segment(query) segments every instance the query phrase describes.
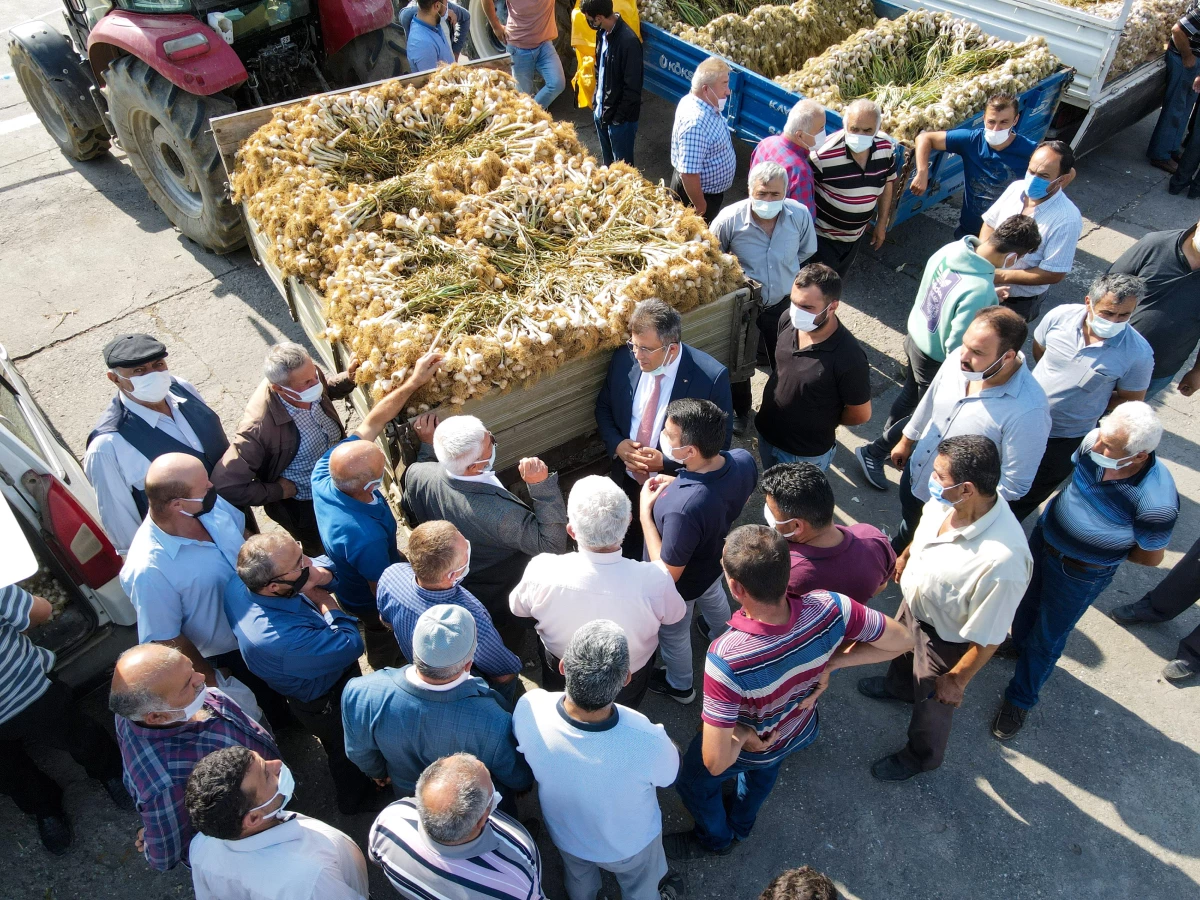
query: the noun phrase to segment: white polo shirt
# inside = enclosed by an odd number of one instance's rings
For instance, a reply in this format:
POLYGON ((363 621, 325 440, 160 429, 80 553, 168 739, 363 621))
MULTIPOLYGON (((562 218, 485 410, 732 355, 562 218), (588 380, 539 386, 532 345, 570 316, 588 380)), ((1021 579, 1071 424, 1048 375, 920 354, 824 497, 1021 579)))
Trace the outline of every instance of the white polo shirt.
MULTIPOLYGON (((1030 214, 1037 224, 1042 240, 1038 249, 1024 256, 1010 268, 1019 269, 1040 268, 1047 272, 1070 273, 1073 267, 1074 254, 1082 229, 1082 218, 1079 208, 1060 190, 1033 208, 1030 214)), ((983 222, 994 229, 1011 216, 1022 214, 1025 202, 1024 181, 1020 180, 1008 186, 1002 195, 983 215, 983 222)), ((1009 298, 1037 297, 1046 292, 1050 285, 1010 285, 1009 298)))
POLYGON ((677 623, 686 613, 686 606, 671 577, 656 564, 623 558, 620 551, 601 553, 582 550, 575 553, 538 555, 528 563, 521 581, 511 593, 509 602, 513 615, 535 619, 537 631, 546 649, 560 659, 577 629, 586 623, 602 618, 614 621, 624 629, 629 644, 631 672, 639 671, 651 660, 657 647, 660 626, 677 623))
POLYGON ((954 509, 934 499, 926 503, 912 541, 909 560, 899 581, 903 597, 916 618, 934 627, 942 640, 992 645, 1003 642, 1032 575, 1033 562, 1025 534, 1003 497, 998 496, 994 507, 968 527, 951 529, 940 535, 938 531, 954 509))

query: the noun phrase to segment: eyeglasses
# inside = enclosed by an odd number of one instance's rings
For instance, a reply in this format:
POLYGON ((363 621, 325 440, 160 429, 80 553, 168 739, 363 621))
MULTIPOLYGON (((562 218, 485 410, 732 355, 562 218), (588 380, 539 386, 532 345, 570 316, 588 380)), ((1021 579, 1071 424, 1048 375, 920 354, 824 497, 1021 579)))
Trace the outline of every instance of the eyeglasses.
POLYGON ((641 358, 648 357, 652 355, 668 348, 672 345, 671 343, 665 344, 657 348, 652 348, 640 347, 630 341, 625 344, 635 358, 641 358))

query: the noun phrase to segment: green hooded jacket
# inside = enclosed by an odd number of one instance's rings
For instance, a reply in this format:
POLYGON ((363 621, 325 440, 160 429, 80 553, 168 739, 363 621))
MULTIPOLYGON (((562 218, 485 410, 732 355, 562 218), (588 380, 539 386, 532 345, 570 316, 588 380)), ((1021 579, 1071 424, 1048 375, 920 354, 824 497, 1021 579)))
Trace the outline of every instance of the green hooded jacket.
POLYGON ((999 303, 994 284, 995 267, 975 251, 981 242, 977 237, 967 236, 938 250, 929 260, 925 268, 919 290, 908 320, 908 333, 918 348, 935 361, 944 361, 947 355, 960 345, 964 333, 978 311, 999 303))

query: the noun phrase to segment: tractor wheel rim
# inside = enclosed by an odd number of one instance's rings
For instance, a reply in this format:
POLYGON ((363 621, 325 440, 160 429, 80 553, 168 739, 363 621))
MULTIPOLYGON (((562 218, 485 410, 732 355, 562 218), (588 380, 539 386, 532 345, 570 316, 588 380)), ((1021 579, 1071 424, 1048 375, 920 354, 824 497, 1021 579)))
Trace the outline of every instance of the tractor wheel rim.
POLYGON ((45 128, 61 143, 69 143, 69 135, 67 126, 56 99, 48 88, 43 77, 25 65, 23 68, 26 78, 18 79, 28 85, 27 97, 45 128))
POLYGON ((137 111, 131 116, 136 147, 159 186, 181 212, 190 217, 198 217, 203 213, 204 201, 199 186, 199 180, 185 160, 170 133, 153 115, 145 111, 137 111))

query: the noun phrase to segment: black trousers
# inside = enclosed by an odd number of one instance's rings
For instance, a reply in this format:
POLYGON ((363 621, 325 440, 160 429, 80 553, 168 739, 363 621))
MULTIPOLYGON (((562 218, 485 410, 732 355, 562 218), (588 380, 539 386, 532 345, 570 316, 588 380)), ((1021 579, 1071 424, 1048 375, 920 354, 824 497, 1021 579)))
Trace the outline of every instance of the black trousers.
POLYGON ((276 731, 289 723, 293 719, 288 704, 288 699, 272 688, 261 678, 249 669, 241 655, 240 650, 236 649, 205 659, 214 669, 221 668, 229 669, 231 674, 250 689, 270 724, 272 729, 276 731))
POLYGON ((1063 481, 1072 475, 1075 468, 1071 458, 1083 439, 1082 435, 1077 437, 1057 438, 1050 438, 1034 479, 1028 492, 1025 496, 1009 505, 1018 521, 1022 521, 1056 491, 1063 481))
POLYGON ((11 718, 0 724, 0 793, 10 796, 24 813, 38 817, 63 815, 61 787, 38 767, 26 748, 29 743, 46 744, 66 751, 93 779, 104 780, 122 775, 122 763, 117 745, 101 725, 78 708, 70 688, 53 677, 51 683, 42 696, 11 718))
POLYGON ((640 520, 639 510, 641 486, 622 469, 620 476, 614 474, 610 476, 622 489, 630 500, 632 505, 632 519, 630 525, 625 534, 622 544, 622 556, 629 559, 642 560, 644 556, 644 534, 640 520))
POLYGON ((820 235, 817 238, 817 251, 808 263, 822 263, 831 267, 844 279, 854 262, 863 243, 867 238, 866 231, 857 240, 851 241, 831 240, 820 235))
POLYGON ((293 537, 301 543, 304 553, 310 557, 325 555, 316 520, 313 501, 290 498, 264 505, 264 509, 268 516, 293 537))
MULTIPOLYGON (((1160 583, 1137 602, 1138 611, 1146 620, 1159 622, 1171 620, 1200 600, 1200 540, 1197 540, 1160 583)), ((1176 657, 1200 668, 1200 625, 1179 642, 1176 657)))
MULTIPOLYGON (((788 297, 762 310, 756 320, 760 336, 760 345, 765 344, 766 353, 771 371, 775 371, 776 359, 776 348, 780 318, 785 310, 788 297)), ((733 409, 736 415, 746 415, 752 408, 752 397, 751 380, 747 380, 731 384, 733 409)))
POLYGON ((1048 292, 1047 291, 1034 297, 1016 297, 1001 301, 1000 305, 1016 312, 1022 316, 1028 324, 1038 317, 1048 292))
POLYGON ((911 542, 916 528, 920 521, 924 503, 912 493, 910 466, 906 465, 900 480, 899 489, 902 517, 902 522, 891 542, 894 552, 898 555, 906 549, 911 542))
POLYGON ((358 663, 354 663, 343 674, 339 680, 326 694, 311 701, 302 701, 291 697, 288 701, 294 715, 309 732, 319 740, 325 752, 330 773, 334 783, 337 806, 342 814, 351 815, 359 810, 363 801, 374 791, 373 782, 349 760, 346 754, 341 709, 342 692, 349 679, 361 675, 358 663))
POLYGON ((902 436, 903 429, 928 389, 942 364, 926 354, 915 345, 910 336, 906 334, 904 344, 908 362, 905 380, 900 393, 893 402, 881 436, 864 451, 878 458, 885 459, 902 436))
MULTIPOLYGON (((632 674, 630 682, 621 689, 614 702, 636 710, 645 698, 654 666, 653 656, 642 668, 632 674)), ((539 639, 537 643, 542 672, 542 688, 548 691, 565 691, 565 677, 559 671, 560 659, 548 651, 539 639)))
MULTIPOLYGON (((722 205, 724 192, 712 193, 704 193, 706 209, 702 217, 707 224, 711 225, 722 205)), ((669 188, 684 205, 691 206, 691 201, 684 187, 678 171, 673 170, 669 188)))

